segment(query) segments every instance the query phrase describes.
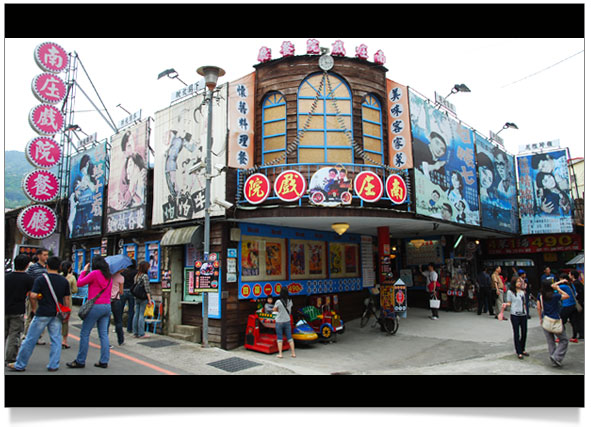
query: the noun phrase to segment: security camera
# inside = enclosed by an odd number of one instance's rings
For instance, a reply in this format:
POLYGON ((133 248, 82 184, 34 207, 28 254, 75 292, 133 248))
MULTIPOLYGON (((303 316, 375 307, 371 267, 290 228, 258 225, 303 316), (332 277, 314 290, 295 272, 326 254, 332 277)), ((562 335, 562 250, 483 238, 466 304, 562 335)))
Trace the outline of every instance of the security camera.
POLYGON ((233 204, 225 200, 223 200, 215 199, 214 203, 224 208, 225 209, 229 209, 233 207, 233 204))
POLYGON ((193 166, 189 169, 188 173, 192 174, 201 170, 205 168, 206 164, 202 161, 197 164, 193 166))
POLYGON ((226 165, 219 163, 214 165, 214 168, 220 173, 224 172, 227 168, 226 165))

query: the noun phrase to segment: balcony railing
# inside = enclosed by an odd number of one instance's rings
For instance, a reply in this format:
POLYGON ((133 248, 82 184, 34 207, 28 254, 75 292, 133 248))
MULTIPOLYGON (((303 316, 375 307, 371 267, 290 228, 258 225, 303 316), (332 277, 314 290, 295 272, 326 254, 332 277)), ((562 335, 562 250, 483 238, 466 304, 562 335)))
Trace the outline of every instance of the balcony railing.
MULTIPOLYGON (((237 177, 237 187, 236 204, 240 207, 261 207, 273 205, 286 206, 317 206, 310 199, 310 182, 314 174, 320 169, 326 167, 334 167, 338 169, 342 167, 347 170, 347 176, 351 183, 351 187, 350 191, 352 198, 351 203, 344 206, 387 208, 398 211, 410 212, 410 191, 407 191, 407 197, 405 202, 399 205, 394 204, 388 197, 384 191, 381 199, 373 203, 369 203, 362 200, 355 192, 353 188, 353 182, 356 175, 364 171, 369 171, 373 172, 381 178, 385 190, 386 187, 386 179, 390 174, 384 167, 367 164, 355 164, 351 163, 335 164, 290 163, 286 164, 259 167, 256 172, 264 175, 268 178, 271 185, 271 189, 269 197, 263 203, 256 205, 251 205, 246 199, 244 195, 244 183, 250 174, 244 170, 238 170, 237 177), (304 195, 296 202, 284 202, 273 192, 273 184, 276 178, 283 172, 288 170, 294 170, 302 174, 307 183, 307 189, 304 195)), ((398 174, 405 180, 407 189, 411 189, 409 176, 407 171, 398 174)))

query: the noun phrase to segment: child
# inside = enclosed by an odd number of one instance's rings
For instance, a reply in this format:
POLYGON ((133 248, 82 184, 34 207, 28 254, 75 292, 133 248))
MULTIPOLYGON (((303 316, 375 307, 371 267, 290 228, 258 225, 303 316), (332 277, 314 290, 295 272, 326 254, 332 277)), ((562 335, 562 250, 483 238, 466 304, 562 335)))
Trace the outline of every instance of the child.
POLYGON ((268 295, 266 304, 264 306, 264 312, 269 314, 273 312, 274 302, 273 304, 273 299, 270 295, 269 297, 268 295))

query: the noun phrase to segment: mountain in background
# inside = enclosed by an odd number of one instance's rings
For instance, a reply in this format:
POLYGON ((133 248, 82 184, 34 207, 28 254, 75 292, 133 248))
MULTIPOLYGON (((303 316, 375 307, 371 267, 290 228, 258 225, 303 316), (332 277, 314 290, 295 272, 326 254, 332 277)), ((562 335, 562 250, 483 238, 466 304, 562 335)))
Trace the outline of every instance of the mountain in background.
MULTIPOLYGON (((5 151, 4 158, 4 195, 5 209, 16 209, 28 205, 32 203, 26 196, 22 188, 22 180, 26 174, 35 169, 27 160, 24 152, 16 151, 5 151)), ((49 170, 57 174, 57 166, 49 170)))

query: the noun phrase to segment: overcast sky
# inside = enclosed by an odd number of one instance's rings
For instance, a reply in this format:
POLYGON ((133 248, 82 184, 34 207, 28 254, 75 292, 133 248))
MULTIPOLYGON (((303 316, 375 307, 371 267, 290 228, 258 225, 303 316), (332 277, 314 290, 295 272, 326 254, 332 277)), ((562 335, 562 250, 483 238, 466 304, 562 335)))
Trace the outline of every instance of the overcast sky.
MULTIPOLYGON (((517 124, 518 130, 508 129, 500 133, 509 152, 517 154, 519 145, 559 139, 562 147, 569 147, 571 157, 584 156, 584 51, 584 39, 428 39, 354 39, 344 38, 346 55, 354 58, 356 46, 367 44, 371 62, 375 52, 380 48, 386 56, 387 77, 411 88, 433 100, 435 91, 445 96, 456 83, 465 83, 472 93, 458 93, 448 98, 456 107, 459 120, 488 137, 490 129, 497 133, 507 121, 517 124)), ((38 104, 31 91, 31 80, 42 72, 35 63, 33 53, 37 44, 46 41, 57 42, 69 52, 76 51, 111 116, 116 122, 128 115, 118 105, 133 113, 141 108, 143 119, 168 106, 172 92, 184 86, 178 80, 166 78, 157 80, 158 73, 169 68, 175 68, 183 81, 189 84, 200 80, 195 70, 202 65, 218 65, 227 72, 218 83, 232 81, 253 71, 260 47, 271 47, 273 59, 280 58, 280 45, 285 39, 295 43, 295 55, 306 54, 306 39, 285 37, 280 39, 52 39, 5 39, 5 150, 24 151, 25 145, 35 134, 28 124, 28 115, 31 108, 38 104)), ((99 139, 108 138, 114 133, 78 89, 76 96, 74 121, 88 134, 96 132, 99 139)), ((96 95, 81 66, 78 71, 78 81, 83 90, 99 105, 96 95)), ((338 35, 333 38, 318 38, 321 46, 331 48, 338 35)))

